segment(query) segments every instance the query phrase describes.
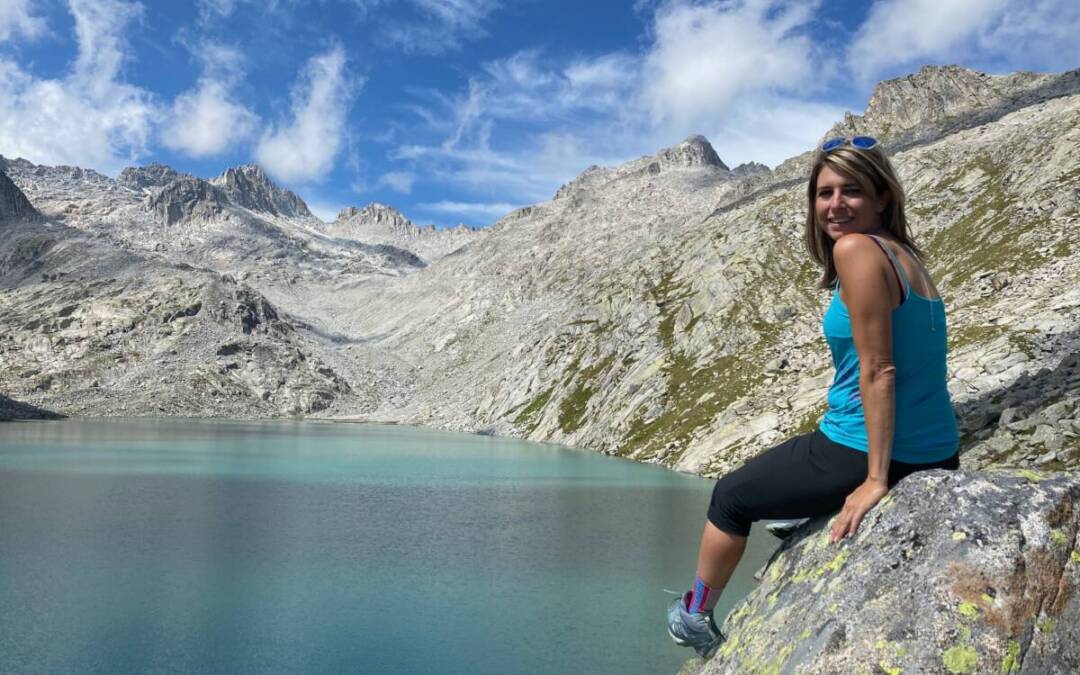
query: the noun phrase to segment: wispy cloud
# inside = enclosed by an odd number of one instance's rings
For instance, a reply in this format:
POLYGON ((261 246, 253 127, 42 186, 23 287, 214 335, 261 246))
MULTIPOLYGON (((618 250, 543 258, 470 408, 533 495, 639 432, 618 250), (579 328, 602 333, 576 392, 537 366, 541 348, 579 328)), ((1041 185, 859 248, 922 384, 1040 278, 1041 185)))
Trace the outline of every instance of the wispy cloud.
POLYGON ((651 41, 640 54, 621 51, 567 59, 530 49, 484 64, 457 96, 431 95, 420 121, 429 131, 443 135, 440 144, 399 146, 391 157, 414 162, 423 158, 423 166, 438 179, 481 195, 493 195, 525 202, 549 199, 558 187, 591 164, 613 164, 676 143, 692 133, 703 133, 712 139, 724 159, 733 164, 751 160, 775 164, 811 146, 844 111, 839 107, 815 101, 814 77, 824 69, 807 33, 816 3, 759 0, 744 2, 667 2, 659 5, 651 18, 651 41))
POLYGON ((44 19, 31 13, 29 6, 29 0, 4 0, 0 5, 0 44, 16 37, 31 39, 41 36, 46 30, 46 23, 44 19))
POLYGON ((867 20, 857 33, 848 55, 848 64, 867 82, 896 67, 922 64, 929 60, 1010 65, 1021 54, 1028 67, 1052 70, 1074 68, 1080 61, 1080 5, 1070 0, 878 0, 871 9, 867 20))
POLYGON ((503 216, 520 207, 521 206, 503 202, 488 203, 472 202, 440 201, 432 203, 422 203, 417 206, 422 211, 453 215, 470 219, 476 222, 488 222, 503 216))
POLYGON ((265 133, 260 140, 255 152, 257 160, 268 172, 285 181, 303 181, 320 179, 332 169, 334 160, 344 145, 347 115, 351 101, 351 92, 357 88, 356 84, 351 85, 345 69, 345 53, 341 47, 335 47, 309 61, 292 96, 291 119, 265 133))
MULTIPOLYGON (((380 27, 379 33, 388 43, 409 53, 436 54, 460 48, 466 40, 479 38, 488 35, 485 25, 487 19, 501 4, 496 0, 406 0, 415 12, 415 17, 386 19, 380 27)), ((369 0, 360 0, 359 4, 368 9, 380 3, 369 0)))
POLYGON ((40 163, 88 166, 112 173, 146 153, 154 122, 160 113, 151 93, 125 83, 120 78, 127 48, 123 35, 128 25, 141 19, 141 5, 116 0, 70 0, 78 47, 77 56, 69 74, 61 79, 39 79, 22 70, 18 64, 0 59, 0 152, 10 156, 23 156, 40 163))
POLYGON ((389 172, 381 176, 378 182, 380 185, 384 185, 397 192, 404 194, 409 194, 416 179, 416 175, 412 172, 397 171, 393 172, 389 172))
POLYGON ((224 45, 203 42, 192 49, 202 63, 202 74, 195 88, 178 96, 174 102, 161 138, 166 146, 194 157, 206 157, 215 155, 227 150, 235 143, 250 138, 260 120, 250 109, 233 100, 232 90, 243 75, 243 56, 237 49, 224 45))

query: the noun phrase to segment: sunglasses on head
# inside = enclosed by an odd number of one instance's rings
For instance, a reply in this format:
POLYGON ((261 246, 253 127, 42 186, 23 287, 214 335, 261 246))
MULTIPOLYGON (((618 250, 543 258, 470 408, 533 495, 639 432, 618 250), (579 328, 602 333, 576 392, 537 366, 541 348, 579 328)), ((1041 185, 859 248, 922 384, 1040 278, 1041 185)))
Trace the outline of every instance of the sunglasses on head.
POLYGON ((876 146, 878 142, 875 138, 868 136, 855 136, 849 139, 841 137, 833 138, 825 141, 820 147, 822 152, 827 153, 832 151, 842 146, 850 144, 853 147, 864 150, 869 150, 876 146))

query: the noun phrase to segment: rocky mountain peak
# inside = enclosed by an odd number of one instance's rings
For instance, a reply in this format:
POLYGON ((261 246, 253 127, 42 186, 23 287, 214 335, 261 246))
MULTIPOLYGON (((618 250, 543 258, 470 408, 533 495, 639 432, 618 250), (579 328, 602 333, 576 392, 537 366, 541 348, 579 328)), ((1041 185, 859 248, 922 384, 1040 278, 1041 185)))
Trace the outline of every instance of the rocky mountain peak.
POLYGON ((657 157, 662 167, 690 167, 711 166, 727 171, 728 167, 723 163, 707 139, 701 135, 692 135, 677 145, 658 152, 657 157))
POLYGON ((366 206, 359 208, 351 206, 344 209, 337 215, 337 222, 342 223, 348 221, 351 225, 361 227, 375 225, 386 226, 393 230, 401 230, 418 229, 406 216, 396 209, 388 205, 376 202, 372 202, 366 206))
POLYGON ((194 218, 210 221, 220 215, 229 204, 229 199, 222 189, 204 180, 189 176, 183 175, 164 186, 161 191, 151 197, 148 205, 162 220, 167 225, 194 218))
POLYGON ((25 222, 40 222, 44 219, 39 212, 33 207, 25 195, 7 176, 4 172, 0 171, 0 222, 18 221, 25 222))
POLYGON ((167 165, 156 163, 143 167, 128 167, 123 170, 117 179, 117 184, 136 190, 140 190, 152 187, 162 187, 188 174, 182 174, 167 165))
POLYGON ((863 115, 848 113, 822 138, 867 134, 887 142, 901 142, 931 137, 967 118, 976 117, 976 121, 986 120, 1041 99, 1080 92, 1080 69, 1055 75, 1021 72, 1004 75, 993 75, 953 65, 942 66, 925 66, 911 75, 884 81, 878 84, 863 115))
POLYGON ((743 177, 757 175, 770 172, 770 169, 766 165, 752 161, 746 163, 740 164, 731 170, 732 174, 739 177, 743 177))
POLYGON ((231 202, 235 205, 257 211, 288 217, 312 217, 306 204, 298 195, 287 189, 281 188, 274 184, 261 168, 253 164, 237 167, 229 168, 219 176, 211 180, 211 184, 221 189, 231 202))

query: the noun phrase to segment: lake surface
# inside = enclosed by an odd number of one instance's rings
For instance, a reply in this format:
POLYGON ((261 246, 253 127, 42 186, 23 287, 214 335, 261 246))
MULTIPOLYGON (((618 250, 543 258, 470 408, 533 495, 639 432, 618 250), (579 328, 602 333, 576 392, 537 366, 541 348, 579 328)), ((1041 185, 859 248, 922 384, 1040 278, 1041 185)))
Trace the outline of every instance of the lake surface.
MULTIPOLYGON (((164 419, 76 420, 0 424, 0 672, 39 673, 537 673, 674 673, 691 652, 672 645, 665 630, 666 589, 682 590, 690 584, 712 481, 577 450, 514 440, 381 425, 164 419)), ((768 534, 757 534, 717 613, 721 617, 752 584, 751 575, 776 545, 768 534)))

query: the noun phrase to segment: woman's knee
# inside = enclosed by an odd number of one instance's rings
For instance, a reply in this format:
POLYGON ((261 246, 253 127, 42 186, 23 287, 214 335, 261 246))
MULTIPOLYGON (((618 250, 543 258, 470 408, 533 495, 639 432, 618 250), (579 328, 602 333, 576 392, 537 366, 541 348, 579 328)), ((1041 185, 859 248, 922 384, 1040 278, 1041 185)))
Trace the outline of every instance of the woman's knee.
POLYGON ((719 480, 714 488, 708 511, 708 520, 719 529, 730 534, 748 536, 752 522, 747 512, 742 499, 740 499, 734 487, 723 480, 719 480))

